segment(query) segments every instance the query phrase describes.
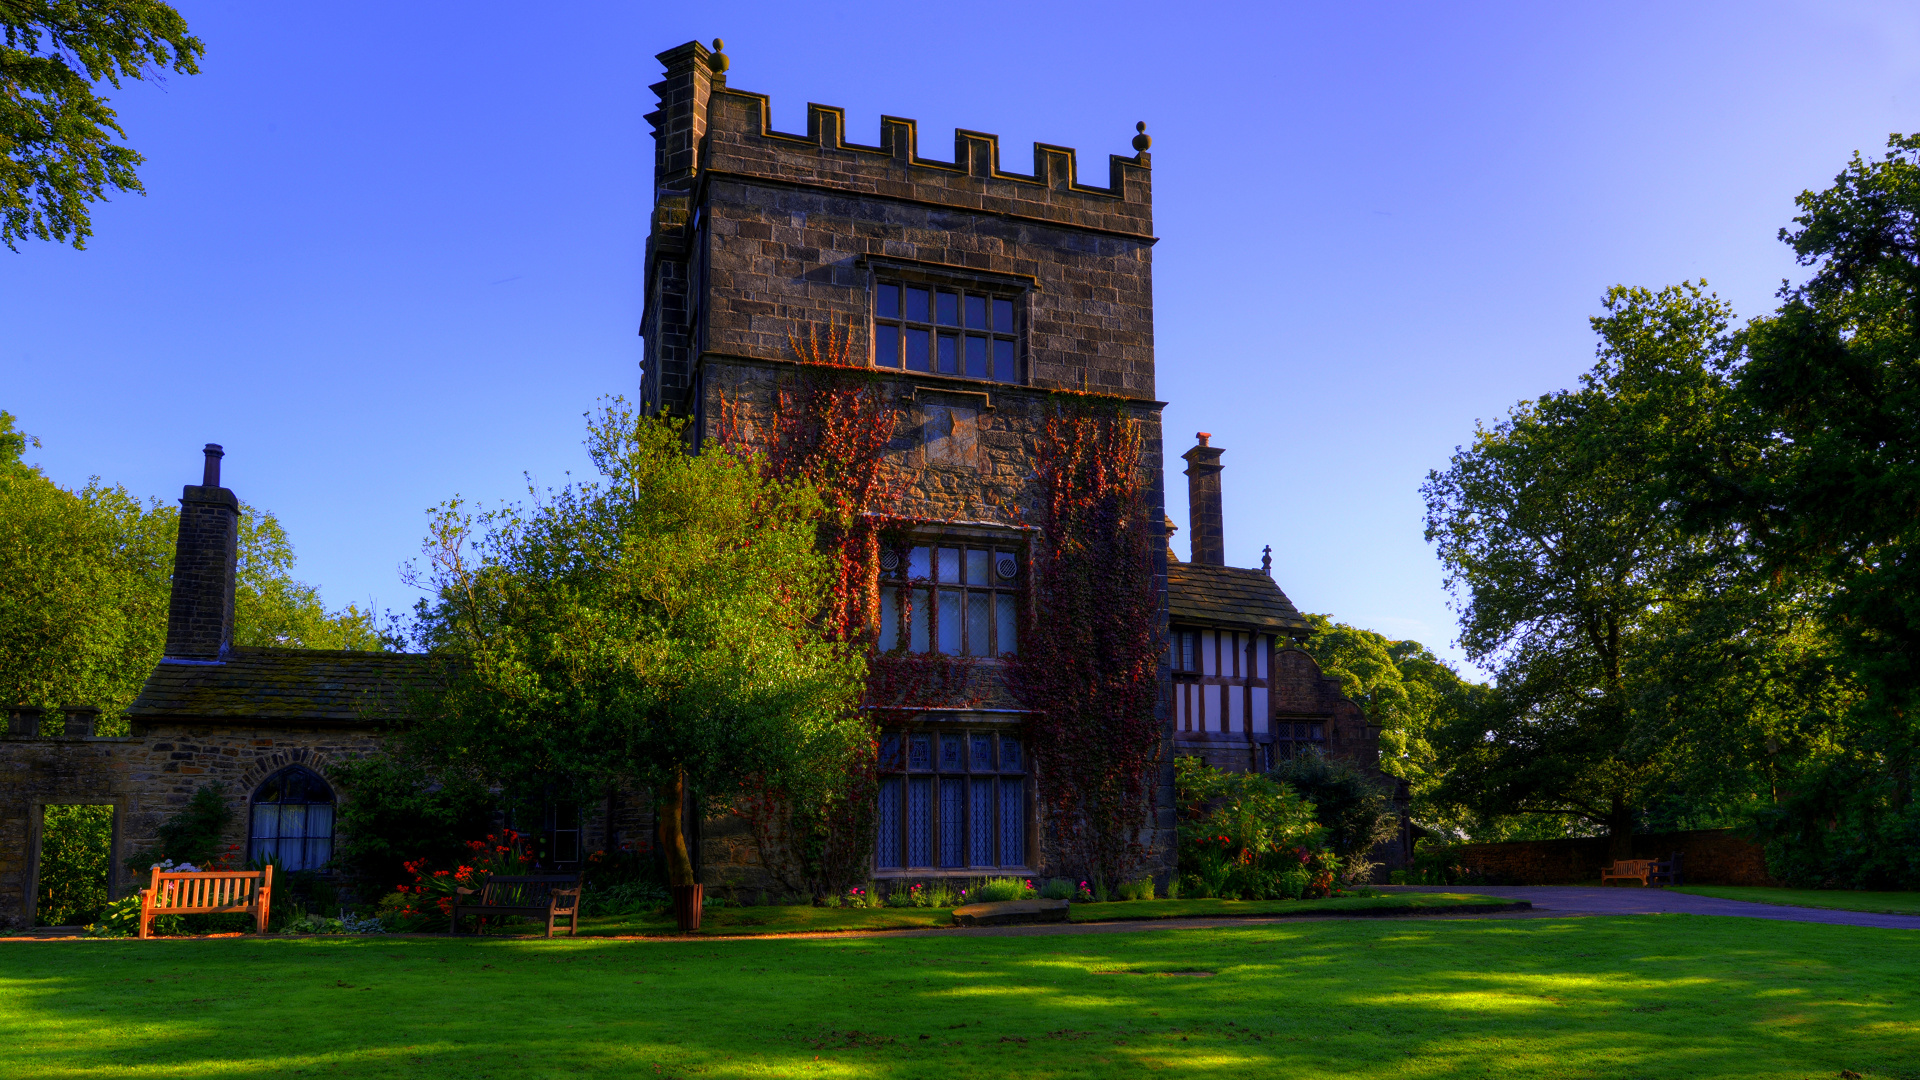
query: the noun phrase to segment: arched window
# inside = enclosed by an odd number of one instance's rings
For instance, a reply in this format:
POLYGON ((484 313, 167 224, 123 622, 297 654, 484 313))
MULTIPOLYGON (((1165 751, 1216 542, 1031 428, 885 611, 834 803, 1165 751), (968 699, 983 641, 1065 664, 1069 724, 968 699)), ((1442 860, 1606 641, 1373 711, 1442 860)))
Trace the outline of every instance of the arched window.
POLYGON ((249 858, 259 861, 276 855, 279 868, 286 871, 320 869, 331 859, 335 798, 329 786, 317 774, 301 766, 290 766, 267 779, 253 794, 249 858))

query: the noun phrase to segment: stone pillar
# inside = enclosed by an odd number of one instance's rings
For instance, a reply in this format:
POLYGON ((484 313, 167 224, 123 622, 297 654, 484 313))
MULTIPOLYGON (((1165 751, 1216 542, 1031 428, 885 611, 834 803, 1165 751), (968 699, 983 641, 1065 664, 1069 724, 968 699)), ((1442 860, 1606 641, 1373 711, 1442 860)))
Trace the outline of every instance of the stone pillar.
POLYGON ((1188 462, 1190 529, 1191 562, 1200 565, 1224 566, 1224 534, 1220 460, 1223 450, 1209 446, 1210 433, 1200 432, 1196 436, 1199 443, 1181 456, 1188 462))
POLYGON ((164 653, 165 658, 199 661, 223 660, 231 646, 234 624, 235 577, 237 557, 238 503, 234 493, 220 486, 220 460, 224 453, 218 444, 206 444, 203 485, 183 488, 171 592, 168 631, 164 653))

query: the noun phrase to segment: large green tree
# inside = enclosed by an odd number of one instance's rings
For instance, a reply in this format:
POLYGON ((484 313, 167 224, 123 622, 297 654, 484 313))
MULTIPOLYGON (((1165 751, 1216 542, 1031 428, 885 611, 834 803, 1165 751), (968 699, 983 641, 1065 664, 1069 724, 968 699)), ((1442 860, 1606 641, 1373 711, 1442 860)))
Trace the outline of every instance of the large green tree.
POLYGON ((1697 285, 1683 285, 1656 292, 1622 287, 1609 291, 1603 315, 1593 319, 1600 361, 1577 388, 1522 403, 1427 479, 1427 537, 1435 543, 1461 611, 1461 645, 1474 662, 1497 673, 1497 688, 1443 740, 1450 768, 1442 789, 1446 799, 1482 814, 1542 813, 1575 816, 1609 832, 1616 854, 1627 852, 1636 817, 1675 778, 1674 756, 1686 733, 1659 643, 1684 636, 1696 611, 1725 587, 1739 566, 1739 530, 1688 528, 1675 504, 1682 493, 1673 480, 1702 458, 1742 454, 1737 426, 1725 420, 1732 388, 1726 372, 1730 310, 1697 285))
MULTIPOLYGON (((0 411, 0 704, 42 707, 85 704, 100 707, 109 720, 132 701, 163 652, 178 510, 155 499, 144 502, 120 486, 108 486, 96 478, 80 489, 63 489, 21 459, 26 449, 39 443, 17 430, 12 415, 0 411)), ((292 578, 293 549, 275 516, 243 505, 236 590, 236 643, 293 647, 364 649, 383 647, 370 614, 353 606, 328 612, 315 589, 292 578)))
POLYGON ((1775 835, 1797 834, 1804 849, 1824 847, 1830 834, 1847 834, 1852 851, 1808 858, 1833 865, 1803 875, 1826 880, 1920 883, 1920 814, 1913 789, 1920 770, 1920 135, 1895 135, 1880 161, 1855 156, 1827 190, 1803 192, 1796 201, 1801 212, 1780 236, 1812 271, 1804 283, 1782 287, 1780 309, 1746 329, 1737 385, 1765 439, 1761 459, 1720 468, 1699 504, 1747 527, 1770 575, 1821 581, 1819 615, 1858 696, 1830 744, 1811 752, 1791 794, 1806 804, 1775 835), (1857 830, 1834 830, 1841 818, 1851 818, 1857 830))
POLYGON ((145 159, 114 139, 126 137, 109 102, 95 91, 102 81, 119 87, 121 78, 159 82, 167 71, 195 74, 204 48, 175 9, 157 0, 0 0, 0 161, 0 239, 13 251, 27 237, 67 241, 81 249, 92 232, 89 202, 103 199, 108 188, 145 194, 135 169, 145 159))
POLYGON ((1343 694, 1360 706, 1369 722, 1380 727, 1381 771, 1407 782, 1412 799, 1412 815, 1424 824, 1442 827, 1450 816, 1430 799, 1446 769, 1434 746, 1435 735, 1456 721, 1463 711, 1472 709, 1485 688, 1467 680, 1418 641, 1390 639, 1381 634, 1310 614, 1311 634, 1303 646, 1326 674, 1340 679, 1343 694))
POLYGON ((605 479, 545 494, 531 506, 512 506, 475 516, 450 502, 435 519, 427 547, 433 603, 421 607, 423 640, 446 661, 447 684, 415 723, 412 740, 509 783, 542 774, 585 785, 638 784, 654 791, 672 884, 694 883, 681 815, 689 801, 728 800, 749 784, 812 791, 806 772, 819 766, 843 776, 850 756, 873 752, 869 728, 855 711, 866 669, 858 647, 830 641, 822 626, 835 570, 832 558, 816 545, 822 504, 810 486, 769 479, 755 458, 717 450, 696 456, 685 452, 683 421, 638 418, 618 399, 589 424, 588 450, 605 479))

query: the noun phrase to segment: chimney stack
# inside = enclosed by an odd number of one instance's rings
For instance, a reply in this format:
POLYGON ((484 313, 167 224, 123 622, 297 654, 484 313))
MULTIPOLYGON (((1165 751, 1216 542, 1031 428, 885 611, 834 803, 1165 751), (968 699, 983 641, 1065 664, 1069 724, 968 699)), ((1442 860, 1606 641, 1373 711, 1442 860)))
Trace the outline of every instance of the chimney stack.
POLYGON ((1196 433, 1197 445, 1181 456, 1189 463, 1185 473, 1189 479, 1190 552, 1192 564, 1224 566, 1224 529, 1220 473, 1222 469, 1220 458, 1224 451, 1209 446, 1210 433, 1196 433))
POLYGON ((235 575, 237 558, 238 500, 232 492, 220 486, 220 461, 224 452, 218 444, 206 444, 203 485, 183 487, 172 582, 168 630, 164 654, 167 659, 207 662, 223 661, 231 645, 234 623, 235 575))

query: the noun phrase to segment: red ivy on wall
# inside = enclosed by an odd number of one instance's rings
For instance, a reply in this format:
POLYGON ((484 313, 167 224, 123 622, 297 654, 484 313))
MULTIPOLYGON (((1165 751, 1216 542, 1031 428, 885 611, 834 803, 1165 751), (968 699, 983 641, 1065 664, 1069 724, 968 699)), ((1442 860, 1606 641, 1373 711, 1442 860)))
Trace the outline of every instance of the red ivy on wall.
MULTIPOLYGON (((789 343, 803 367, 777 387, 770 429, 764 437, 765 468, 771 477, 804 481, 819 490, 828 510, 820 532, 820 545, 835 557, 835 580, 822 628, 829 637, 868 654, 869 672, 862 712, 870 727, 865 751, 848 764, 844 788, 828 798, 805 797, 753 784, 734 800, 736 809, 749 820, 767 869, 791 889, 826 897, 868 877, 872 850, 879 724, 898 721, 931 707, 952 707, 969 702, 974 662, 967 658, 878 652, 880 605, 880 558, 883 546, 915 523, 894 514, 898 476, 885 462, 898 422, 897 410, 872 372, 847 362, 853 335, 830 326, 823 339, 817 327, 789 343)), ((743 448, 748 442, 738 403, 722 400, 721 442, 743 448)), ((900 607, 902 641, 911 596, 903 590, 900 607)))
POLYGON ((1031 517, 1040 530, 1033 549, 1028 631, 1011 672, 1014 690, 1034 715, 1029 727, 1041 808, 1057 866, 1080 868, 1091 878, 1118 885, 1139 871, 1151 851, 1142 834, 1153 825, 1162 734, 1157 714, 1161 653, 1155 543, 1141 424, 1114 405, 1061 394, 1037 439, 1036 479, 1040 495, 1031 517))

